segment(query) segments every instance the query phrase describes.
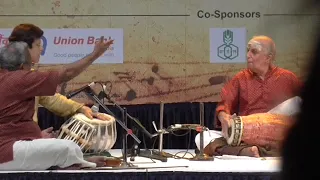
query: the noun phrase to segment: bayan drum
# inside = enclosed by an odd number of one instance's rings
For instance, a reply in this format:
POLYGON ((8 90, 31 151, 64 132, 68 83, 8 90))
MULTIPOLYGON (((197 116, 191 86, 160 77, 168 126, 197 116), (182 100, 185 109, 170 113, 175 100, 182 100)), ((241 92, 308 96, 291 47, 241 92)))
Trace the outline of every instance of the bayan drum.
MULTIPOLYGON (((70 118, 61 126, 60 131, 58 138, 61 139, 71 140, 78 144, 84 153, 85 152, 100 153, 109 151, 114 145, 117 139, 116 122, 113 117, 108 120, 101 120, 94 118, 90 119, 83 114, 79 112, 70 118)), ((104 114, 103 115, 111 117, 110 115, 104 114)))
POLYGON ((250 145, 257 145, 263 147, 267 147, 275 149, 279 149, 281 147, 282 143, 286 136, 288 129, 293 125, 294 121, 291 117, 283 115, 267 113, 259 113, 246 116, 237 116, 232 118, 231 125, 228 129, 228 136, 226 139, 228 144, 233 146, 237 146, 243 143, 250 145))

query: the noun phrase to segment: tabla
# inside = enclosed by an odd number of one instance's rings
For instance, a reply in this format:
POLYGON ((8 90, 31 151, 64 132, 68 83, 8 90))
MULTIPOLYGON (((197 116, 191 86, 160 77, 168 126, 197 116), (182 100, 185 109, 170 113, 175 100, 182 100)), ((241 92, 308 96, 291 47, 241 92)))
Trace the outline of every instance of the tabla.
POLYGON ((232 118, 231 125, 228 129, 228 134, 226 138, 228 144, 234 146, 238 146, 242 142, 249 145, 256 145, 264 147, 268 147, 272 148, 279 149, 282 143, 286 136, 288 129, 293 125, 294 121, 291 117, 283 115, 267 113, 259 113, 246 116, 237 116, 232 118))
MULTIPOLYGON (((117 139, 116 122, 114 118, 108 121, 96 119, 97 118, 90 119, 83 114, 79 113, 74 115, 70 118, 61 126, 60 131, 58 138, 61 139, 71 140, 79 145, 83 152, 89 152, 98 153, 108 151, 113 147, 117 139)), ((102 115, 110 116, 106 114, 102 115)))

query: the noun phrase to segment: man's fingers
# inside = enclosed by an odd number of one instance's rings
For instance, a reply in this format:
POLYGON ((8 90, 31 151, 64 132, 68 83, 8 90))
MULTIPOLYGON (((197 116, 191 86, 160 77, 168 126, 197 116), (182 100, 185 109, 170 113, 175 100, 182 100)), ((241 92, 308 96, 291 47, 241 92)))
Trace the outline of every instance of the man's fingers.
POLYGON ((94 116, 95 117, 100 120, 108 120, 104 117, 106 116, 104 116, 100 113, 95 113, 94 116))
POLYGON ((89 113, 87 111, 86 115, 89 119, 93 119, 93 116, 89 113))
POLYGON ((99 120, 106 121, 114 120, 114 117, 107 114, 99 113, 93 113, 93 115, 92 113, 93 117, 99 120))
POLYGON ((53 138, 57 138, 59 136, 60 132, 59 131, 55 131, 54 133, 53 131, 53 138))
POLYGON ((110 40, 108 43, 109 45, 113 44, 114 40, 110 40))
POLYGON ((98 118, 98 114, 100 113, 93 112, 92 115, 93 117, 98 118))
POLYGON ((101 36, 100 38, 100 42, 103 43, 104 41, 104 36, 101 36))
POLYGON ((53 131, 53 127, 50 127, 44 130, 44 131, 48 133, 52 132, 53 131))
POLYGON ((111 40, 107 42, 106 41, 105 46, 109 47, 112 43, 113 45, 113 41, 115 40, 111 40))

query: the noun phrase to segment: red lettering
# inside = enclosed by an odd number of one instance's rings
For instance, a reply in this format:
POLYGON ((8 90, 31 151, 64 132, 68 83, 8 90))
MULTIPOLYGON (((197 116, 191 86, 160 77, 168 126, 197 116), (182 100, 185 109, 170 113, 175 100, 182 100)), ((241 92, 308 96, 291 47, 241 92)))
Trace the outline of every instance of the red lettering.
MULTIPOLYGON (((92 36, 89 36, 87 42, 87 44, 93 44, 97 43, 100 39, 101 38, 96 38, 92 36)), ((109 39, 107 38, 104 39, 105 42, 111 39, 109 36, 109 39)))
POLYGON ((94 44, 95 42, 95 37, 91 36, 89 36, 87 42, 87 44, 94 44))
POLYGON ((1 39, 1 44, 8 45, 9 41, 8 39, 3 39, 2 41, 1 39))
POLYGON ((0 45, 3 45, 1 44, 6 45, 9 43, 9 42, 8 38, 4 37, 4 35, 2 34, 0 34, 0 45))

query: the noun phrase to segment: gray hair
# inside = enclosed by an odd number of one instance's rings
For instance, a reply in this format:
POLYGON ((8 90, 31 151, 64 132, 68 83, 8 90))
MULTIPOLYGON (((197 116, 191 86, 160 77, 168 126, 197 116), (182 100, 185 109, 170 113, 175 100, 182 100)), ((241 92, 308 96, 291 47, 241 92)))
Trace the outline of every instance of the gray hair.
POLYGON ((27 43, 23 42, 13 42, 1 48, 0 49, 0 65, 1 69, 6 69, 10 71, 14 71, 20 69, 22 64, 31 64, 30 56, 27 43))

